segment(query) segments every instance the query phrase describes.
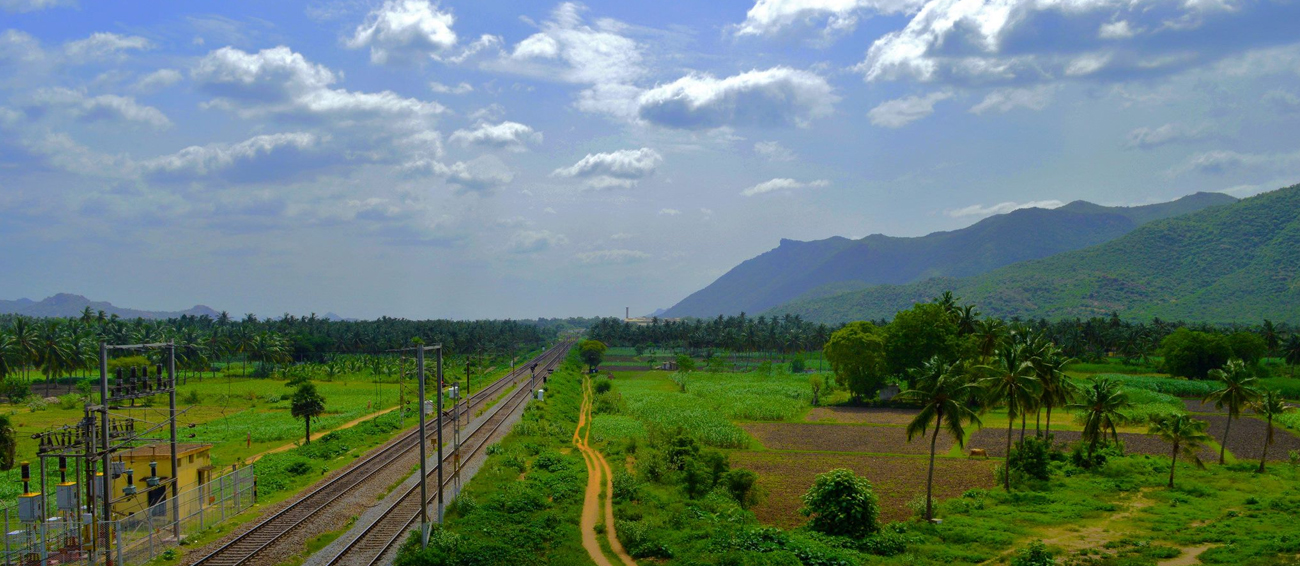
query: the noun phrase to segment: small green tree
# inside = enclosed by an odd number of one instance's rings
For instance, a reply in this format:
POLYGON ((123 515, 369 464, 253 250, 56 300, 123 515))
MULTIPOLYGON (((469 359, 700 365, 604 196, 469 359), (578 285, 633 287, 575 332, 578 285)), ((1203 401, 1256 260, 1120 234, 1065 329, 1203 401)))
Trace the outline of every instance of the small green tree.
POLYGON ((1267 418, 1267 431, 1264 441, 1263 451, 1257 473, 1263 473, 1265 469, 1268 447, 1274 442, 1274 419, 1291 410, 1286 404, 1280 393, 1271 389, 1265 389, 1254 404, 1253 408, 1258 415, 1267 418))
POLYGON ((1105 438, 1107 429, 1111 430, 1113 437, 1117 438, 1116 424, 1121 418, 1120 411, 1130 406, 1129 400, 1117 382, 1104 377, 1096 379, 1080 392, 1079 402, 1069 405, 1070 409, 1083 412, 1084 420, 1081 438, 1089 444, 1088 455, 1091 459, 1099 442, 1105 438))
POLYGON ((686 354, 680 354, 676 356, 676 362, 678 367, 678 371, 688 373, 694 371, 696 368, 696 362, 692 357, 686 354))
POLYGON ((1184 328, 1180 328, 1162 339, 1160 350, 1166 371, 1175 375, 1205 380, 1211 370, 1220 368, 1232 358, 1232 348, 1227 339, 1221 335, 1195 331, 1184 328))
POLYGON ((809 381, 812 393, 811 405, 818 406, 820 401, 820 393, 826 387, 825 377, 815 374, 810 377, 809 381))
POLYGON ((10 470, 14 467, 16 458, 17 434, 8 415, 0 415, 0 470, 6 471, 10 470))
POLYGON ((584 340, 579 347, 579 353, 581 357, 591 370, 596 370, 602 361, 607 348, 605 344, 597 340, 584 340))
POLYGON ((1180 450, 1189 453, 1194 463, 1199 467, 1205 467, 1199 457, 1198 452, 1201 447, 1212 439, 1204 432, 1209 422, 1181 415, 1166 415, 1155 419, 1150 428, 1150 433, 1159 437, 1172 445, 1171 464, 1168 487, 1173 488, 1177 460, 1180 450))
POLYGON ((840 384, 846 387, 856 399, 873 397, 884 385, 886 376, 886 365, 884 333, 871 322, 853 322, 834 332, 824 346, 823 350, 840 384))
POLYGON ((1233 359, 1222 370, 1210 370, 1209 376, 1220 381, 1222 387, 1206 397, 1205 402, 1213 401, 1216 408, 1226 408, 1228 412, 1228 418, 1225 423, 1225 432, 1221 444, 1221 450, 1219 464, 1224 464, 1227 441, 1232 421, 1239 418, 1240 411, 1254 401, 1260 395, 1255 387, 1257 383, 1257 379, 1250 375, 1250 371, 1242 361, 1233 359))
POLYGON ((832 535, 859 538, 871 535, 879 531, 878 516, 879 510, 878 501, 871 484, 866 478, 858 476, 848 469, 835 469, 817 476, 812 487, 802 497, 804 505, 800 510, 803 515, 810 517, 809 527, 816 531, 832 535))
POLYGON ((1300 334, 1293 334, 1282 348, 1282 352, 1284 360, 1290 367, 1290 373, 1291 377, 1295 377, 1295 367, 1300 364, 1300 334))
POLYGON ((305 422, 306 437, 305 444, 310 444, 311 436, 311 419, 323 414, 325 407, 325 399, 317 390, 314 384, 310 382, 300 382, 291 398, 291 415, 295 418, 303 418, 305 422))

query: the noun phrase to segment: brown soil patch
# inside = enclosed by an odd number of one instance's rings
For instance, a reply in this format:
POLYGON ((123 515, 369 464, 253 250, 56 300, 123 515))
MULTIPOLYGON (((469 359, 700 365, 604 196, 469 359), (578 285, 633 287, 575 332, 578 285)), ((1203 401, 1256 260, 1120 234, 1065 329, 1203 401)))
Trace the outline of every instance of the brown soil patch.
MULTIPOLYGON (((837 468, 846 468, 869 479, 880 502, 882 521, 904 520, 913 515, 907 504, 918 497, 924 499, 928 458, 845 454, 746 452, 732 453, 732 465, 755 471, 759 476, 758 483, 766 493, 754 511, 761 522, 784 527, 795 527, 807 521, 798 511, 802 504, 801 497, 812 485, 816 475, 837 468)), ((994 462, 951 458, 937 458, 935 463, 934 496, 936 500, 958 496, 970 489, 995 486, 994 462)))
POLYGON ((827 422, 861 424, 874 424, 907 426, 918 412, 910 409, 830 406, 832 407, 814 407, 805 418, 813 422, 827 422))
POLYGON ((1187 547, 1179 547, 1182 552, 1179 556, 1174 558, 1160 561, 1157 566, 1191 566, 1200 563, 1199 558, 1200 555, 1214 546, 1214 544, 1204 544, 1200 545, 1187 547))
MULTIPOLYGON (((1261 420, 1244 416, 1233 421, 1226 445, 1227 450, 1239 459, 1257 460, 1261 457, 1264 448, 1263 444, 1267 434, 1267 423, 1261 420)), ((1274 442, 1268 449, 1268 461, 1287 461, 1289 450, 1300 450, 1300 439, 1287 429, 1274 424, 1274 442)), ((1224 428, 1228 419, 1226 415, 1197 415, 1196 418, 1209 422, 1208 432, 1216 441, 1223 443, 1224 428)), ((1217 453, 1212 456, 1217 463, 1217 453)))
MULTIPOLYGON (((779 450, 821 451, 929 455, 930 437, 916 437, 909 443, 905 428, 890 426, 869 426, 826 424, 754 423, 740 425, 769 449, 779 450)), ((944 454, 954 445, 951 437, 940 433, 937 443, 937 453, 944 454)))
MULTIPOLYGON (((1155 456, 1170 456, 1171 446, 1153 435, 1130 433, 1119 433, 1120 440, 1124 443, 1126 452, 1130 454, 1143 454, 1155 456)), ((967 448, 984 448, 990 456, 1006 457, 1006 429, 984 428, 975 432, 967 443, 967 448)), ((1054 431, 1052 433, 1057 444, 1072 444, 1081 440, 1082 436, 1078 431, 1054 431)), ((1207 448, 1201 451, 1200 455, 1203 460, 1213 455, 1217 462, 1217 454, 1207 448)), ((1019 430, 1018 426, 1013 432, 1012 445, 1019 439, 1019 430)), ((1029 430, 1025 436, 1033 436, 1033 431, 1029 430)))

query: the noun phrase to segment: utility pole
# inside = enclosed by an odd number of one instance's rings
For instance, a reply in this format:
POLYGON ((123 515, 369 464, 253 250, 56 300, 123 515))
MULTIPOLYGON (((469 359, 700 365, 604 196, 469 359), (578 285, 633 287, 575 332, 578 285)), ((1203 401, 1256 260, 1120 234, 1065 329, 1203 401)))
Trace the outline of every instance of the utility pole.
POLYGON ((419 452, 421 473, 420 478, 421 503, 420 508, 422 547, 427 547, 429 535, 429 526, 427 506, 427 474, 425 473, 426 459, 425 432, 426 419, 425 410, 425 397, 424 348, 420 345, 416 347, 418 387, 419 391, 419 452))
POLYGON ((437 381, 439 386, 438 407, 438 521, 440 525, 443 521, 444 510, 443 487, 443 466, 442 417, 443 366, 442 349, 440 345, 437 350, 437 381))

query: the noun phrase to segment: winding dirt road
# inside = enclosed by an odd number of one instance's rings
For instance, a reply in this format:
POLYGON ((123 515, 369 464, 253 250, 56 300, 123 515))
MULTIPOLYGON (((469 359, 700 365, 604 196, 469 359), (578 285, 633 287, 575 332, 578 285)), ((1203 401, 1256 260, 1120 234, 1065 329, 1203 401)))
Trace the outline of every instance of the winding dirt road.
POLYGON ((596 532, 597 524, 601 518, 603 505, 603 521, 609 546, 613 553, 624 566, 636 566, 635 562, 621 545, 616 534, 612 498, 612 472, 603 455, 589 445, 591 418, 594 395, 589 377, 583 376, 583 395, 578 423, 573 436, 573 443, 583 455, 588 474, 588 479, 580 525, 584 547, 597 566, 614 566, 601 548, 596 532), (605 494, 602 499, 602 487, 605 494))

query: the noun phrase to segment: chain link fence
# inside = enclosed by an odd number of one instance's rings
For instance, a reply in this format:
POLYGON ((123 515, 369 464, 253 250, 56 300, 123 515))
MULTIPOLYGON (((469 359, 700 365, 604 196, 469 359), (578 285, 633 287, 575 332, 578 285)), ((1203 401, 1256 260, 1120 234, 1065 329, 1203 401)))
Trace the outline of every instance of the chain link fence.
MULTIPOLYGON (((255 466, 250 465, 179 493, 174 506, 167 485, 157 488, 154 496, 147 487, 137 495, 157 502, 122 518, 107 522, 112 537, 110 555, 114 564, 122 565, 141 564, 163 554, 179 544, 176 535, 178 525, 182 537, 199 532, 255 505, 255 466), (178 506, 180 513, 179 522, 175 512, 178 506)), ((52 563, 64 564, 91 563, 90 541, 92 534, 88 515, 78 516, 74 513, 61 513, 42 522, 19 522, 16 508, 4 508, 4 566, 25 566, 52 563)), ((102 564, 103 550, 95 560, 102 564)), ((104 547, 101 533, 99 548, 104 547)), ((101 520, 99 534, 104 525, 101 520)))

